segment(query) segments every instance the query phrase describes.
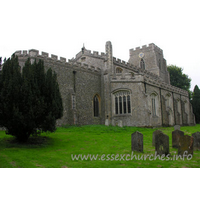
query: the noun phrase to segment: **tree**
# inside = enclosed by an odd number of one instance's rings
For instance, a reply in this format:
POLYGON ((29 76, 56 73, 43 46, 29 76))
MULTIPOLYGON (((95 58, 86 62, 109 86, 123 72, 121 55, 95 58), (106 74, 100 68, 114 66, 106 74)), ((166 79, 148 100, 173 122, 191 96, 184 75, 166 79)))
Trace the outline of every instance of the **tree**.
POLYGON ((193 112, 195 116, 196 122, 196 123, 200 123, 200 90, 198 86, 196 85, 194 89, 191 103, 192 103, 193 108, 193 112))
POLYGON ((27 60, 21 72, 21 68, 19 65, 17 56, 14 55, 6 61, 3 68, 2 73, 0 80, 0 126, 6 127, 6 134, 15 136, 18 140, 23 142, 27 140, 30 135, 35 135, 39 134, 44 131, 54 132, 56 129, 56 120, 62 117, 63 111, 62 101, 57 81, 57 77, 55 73, 49 68, 45 74, 43 61, 39 60, 39 62, 30 63, 30 59, 27 60))
POLYGON ((171 65, 166 68, 168 69, 170 76, 170 81, 171 85, 172 85, 179 88, 186 90, 189 92, 189 91, 191 84, 191 79, 187 76, 189 75, 183 74, 183 69, 174 65, 171 65))

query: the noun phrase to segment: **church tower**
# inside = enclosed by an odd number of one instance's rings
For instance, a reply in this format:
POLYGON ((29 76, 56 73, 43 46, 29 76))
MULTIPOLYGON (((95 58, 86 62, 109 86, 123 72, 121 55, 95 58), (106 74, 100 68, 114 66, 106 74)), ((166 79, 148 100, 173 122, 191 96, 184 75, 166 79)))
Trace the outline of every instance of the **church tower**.
POLYGON ((157 75, 165 82, 169 84, 170 84, 169 74, 167 70, 166 61, 163 56, 163 50, 158 47, 155 44, 151 43, 153 44, 149 44, 149 46, 144 45, 142 48, 138 47, 134 50, 135 49, 130 49, 130 56, 129 63, 148 71, 157 75))

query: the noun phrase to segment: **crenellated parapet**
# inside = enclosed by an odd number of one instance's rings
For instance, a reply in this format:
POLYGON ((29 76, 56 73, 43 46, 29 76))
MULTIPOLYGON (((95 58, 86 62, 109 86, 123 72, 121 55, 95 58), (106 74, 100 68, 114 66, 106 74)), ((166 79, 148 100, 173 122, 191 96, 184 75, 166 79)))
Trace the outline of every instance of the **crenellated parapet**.
POLYGON ((79 58, 83 56, 87 56, 100 59, 106 59, 106 54, 103 52, 93 51, 93 52, 90 50, 83 49, 83 50, 78 53, 75 58, 70 59, 71 62, 76 62, 79 58))
POLYGON ((62 57, 61 56, 59 60, 58 57, 58 56, 53 54, 52 53, 50 57, 49 54, 50 53, 43 52, 42 51, 40 55, 39 52, 40 51, 33 49, 32 49, 28 51, 26 50, 23 51, 19 50, 21 51, 16 51, 15 54, 16 55, 19 57, 26 57, 35 58, 48 59, 54 61, 56 61, 65 62, 63 63, 67 62, 67 59, 62 57))
POLYGON ((73 62, 70 60, 69 59, 67 63, 67 59, 63 57, 60 57, 60 59, 58 59, 58 56, 53 54, 52 53, 50 57, 49 54, 50 53, 42 52, 41 51, 41 55, 38 50, 32 49, 28 51, 27 50, 23 51, 17 51, 16 50, 15 55, 17 55, 19 59, 20 60, 24 62, 29 58, 34 61, 36 59, 40 59, 45 61, 45 63, 55 64, 55 65, 58 64, 61 66, 65 67, 69 67, 78 69, 90 72, 95 72, 100 74, 101 72, 101 68, 92 66, 93 65, 88 65, 83 63, 77 62, 73 62))
POLYGON ((141 52, 150 50, 154 50, 159 53, 162 54, 163 54, 163 50, 161 49, 153 43, 149 44, 147 47, 147 45, 143 45, 142 47, 136 47, 135 49, 133 48, 129 50, 130 52, 130 56, 134 51, 134 53, 137 52, 141 52))
POLYGON ((118 75, 117 74, 116 78, 113 78, 113 81, 120 81, 118 80, 126 81, 130 81, 134 82, 141 81, 151 85, 157 87, 167 90, 171 92, 177 93, 182 95, 188 97, 188 92, 179 88, 173 86, 165 82, 157 75, 151 72, 140 68, 136 66, 134 66, 129 63, 119 59, 113 57, 113 64, 115 64, 117 66, 128 69, 130 72, 130 73, 118 75), (135 76, 131 75, 131 71, 135 72, 138 74, 135 76))
POLYGON ((184 90, 173 86, 164 82, 157 78, 153 78, 145 74, 144 77, 144 82, 153 86, 164 89, 165 90, 179 94, 187 97, 189 96, 188 92, 184 90))
POLYGON ((87 70, 89 71, 101 73, 101 68, 90 65, 84 63, 78 62, 74 63, 73 62, 73 67, 76 68, 87 70))
POLYGON ((115 57, 113 57, 113 64, 117 66, 118 66, 132 70, 139 71, 140 69, 138 67, 134 66, 131 64, 122 60, 115 57))

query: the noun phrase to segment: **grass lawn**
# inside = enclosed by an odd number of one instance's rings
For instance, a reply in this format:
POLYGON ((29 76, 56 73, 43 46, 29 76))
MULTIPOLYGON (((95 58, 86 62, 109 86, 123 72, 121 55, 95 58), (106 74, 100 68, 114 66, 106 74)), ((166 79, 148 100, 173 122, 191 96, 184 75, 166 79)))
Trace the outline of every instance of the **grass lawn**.
MULTIPOLYGON (((169 136, 170 146, 170 152, 171 156, 169 161, 163 161, 158 159, 154 160, 144 159, 137 160, 135 159, 127 161, 122 159, 120 161, 120 155, 131 155, 131 133, 138 131, 143 134, 143 139, 144 145, 143 147, 144 153, 135 153, 133 154, 140 158, 148 154, 155 154, 155 147, 152 147, 152 134, 156 129, 147 128, 127 127, 122 128, 118 127, 98 125, 79 126, 71 126, 64 128, 58 128, 56 132, 51 134, 43 133, 38 138, 31 137, 27 144, 20 144, 16 142, 12 136, 6 135, 4 131, 0 131, 0 168, 66 168, 64 167, 72 168, 135 168, 139 167, 143 168, 158 168, 163 167, 167 168, 188 167, 200 167, 200 151, 194 151, 193 158, 190 160, 185 159, 171 160, 175 154, 177 156, 177 149, 172 148, 172 135, 173 127, 163 128, 157 128, 162 131, 169 136), (85 155, 91 154, 97 156, 97 160, 72 160, 71 154, 76 155, 80 154, 85 155), (119 154, 118 160, 110 160, 112 154, 116 155, 119 154), (104 153, 105 155, 104 161, 99 160, 104 153), (108 161, 106 155, 108 155, 110 159, 108 161)), ((181 127, 181 129, 186 134, 190 135, 195 132, 200 131, 200 125, 189 127, 181 127)))

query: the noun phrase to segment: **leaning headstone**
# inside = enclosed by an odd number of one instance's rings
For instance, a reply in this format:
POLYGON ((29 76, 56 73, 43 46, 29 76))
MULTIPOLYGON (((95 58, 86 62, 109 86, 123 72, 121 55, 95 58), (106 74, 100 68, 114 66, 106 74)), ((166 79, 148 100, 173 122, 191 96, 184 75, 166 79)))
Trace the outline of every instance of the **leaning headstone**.
POLYGON ((158 130, 157 130, 153 132, 152 139, 152 146, 155 146, 155 137, 156 133, 162 133, 162 131, 158 130))
POLYGON ((200 132, 195 132, 197 133, 193 133, 192 136, 194 139, 193 145, 193 149, 194 151, 199 150, 200 150, 200 132))
POLYGON ((160 131, 161 132, 157 132, 155 135, 155 151, 156 151, 158 155, 162 155, 164 154, 165 156, 169 154, 169 136, 165 134, 160 131))
POLYGON ((184 132, 179 130, 176 130, 172 132, 172 147, 174 148, 178 148, 179 146, 179 141, 180 137, 184 135, 184 132))
POLYGON ((174 128, 174 130, 180 130, 180 125, 175 125, 174 128))
POLYGON ((132 151, 144 152, 143 151, 143 134, 137 131, 136 132, 131 134, 131 147, 132 151))
POLYGON ((109 126, 109 122, 107 118, 105 121, 105 125, 108 126, 109 126))
POLYGON ((193 139, 194 139, 193 137, 188 135, 183 135, 185 136, 181 136, 179 140, 178 155, 179 155, 183 156, 184 155, 184 151, 186 156, 187 155, 189 154, 193 155, 193 139), (187 154, 186 152, 187 150, 187 154))

